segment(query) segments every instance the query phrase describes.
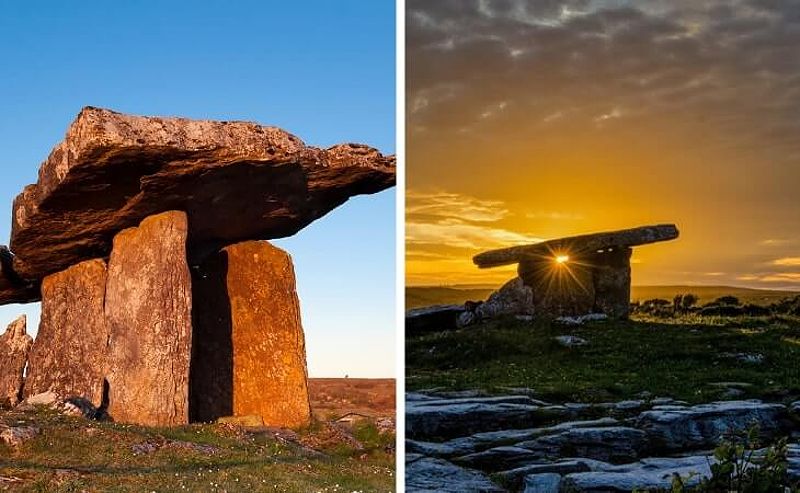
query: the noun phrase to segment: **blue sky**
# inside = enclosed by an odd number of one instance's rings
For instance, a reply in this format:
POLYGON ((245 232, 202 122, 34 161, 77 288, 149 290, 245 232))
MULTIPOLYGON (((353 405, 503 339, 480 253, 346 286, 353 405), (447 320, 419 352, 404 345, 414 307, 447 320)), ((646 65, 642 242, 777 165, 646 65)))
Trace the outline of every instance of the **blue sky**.
MULTIPOLYGON (((0 243, 8 244, 12 199, 26 184, 34 182, 39 165, 83 106, 94 105, 134 114, 251 121, 283 127, 310 144, 324 147, 341 142, 362 142, 376 147, 385 153, 395 153, 395 7, 392 1, 355 0, 325 1, 154 1, 88 2, 0 2, 0 225, 0 243)), ((295 261, 307 343, 310 376, 394 376, 395 274, 395 190, 356 198, 292 237, 274 242, 291 253, 295 261)), ((0 307, 0 330, 21 312, 29 314, 29 332, 36 332, 38 305, 0 307)))

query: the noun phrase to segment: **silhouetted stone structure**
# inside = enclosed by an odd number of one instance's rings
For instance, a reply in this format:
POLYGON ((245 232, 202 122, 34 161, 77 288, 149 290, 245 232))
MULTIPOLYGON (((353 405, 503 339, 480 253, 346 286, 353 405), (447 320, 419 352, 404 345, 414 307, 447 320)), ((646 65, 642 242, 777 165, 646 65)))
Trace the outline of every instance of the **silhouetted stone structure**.
POLYGON ((298 427, 310 422, 304 340, 291 257, 263 240, 290 236, 355 195, 375 193, 394 185, 396 160, 362 144, 345 144, 319 150, 281 129, 244 122, 221 122, 125 115, 104 109, 84 107, 62 141, 40 167, 38 183, 27 186, 14 202, 11 249, 0 246, 0 304, 43 300, 42 324, 30 360, 30 380, 23 385, 22 377, 31 339, 15 325, 0 341, 0 395, 15 404, 23 386, 25 396, 51 391, 61 398, 82 397, 103 408, 117 421, 151 425, 173 425, 231 415, 259 414, 271 426, 298 427))
POLYGON ((484 252, 474 257, 474 262, 480 269, 518 263, 518 278, 511 281, 483 303, 462 317, 462 323, 470 323, 475 317, 484 318, 504 314, 570 316, 591 313, 603 313, 613 318, 626 318, 629 312, 631 275, 630 259, 633 246, 675 239, 680 234, 674 225, 657 225, 624 230, 568 237, 539 243, 484 252))

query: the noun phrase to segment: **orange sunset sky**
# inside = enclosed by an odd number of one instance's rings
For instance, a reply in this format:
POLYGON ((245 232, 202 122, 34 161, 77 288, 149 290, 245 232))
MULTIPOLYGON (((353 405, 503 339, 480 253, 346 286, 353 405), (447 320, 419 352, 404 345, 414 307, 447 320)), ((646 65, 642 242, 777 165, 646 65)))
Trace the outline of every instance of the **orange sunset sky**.
POLYGON ((633 284, 698 284, 800 289, 800 20, 800 2, 771 0, 717 1, 621 1, 409 0, 407 18, 407 284, 498 283, 513 277, 514 268, 477 270, 470 257, 483 250, 582 233, 660 223, 676 223, 681 232, 679 240, 635 248, 633 258, 633 284))

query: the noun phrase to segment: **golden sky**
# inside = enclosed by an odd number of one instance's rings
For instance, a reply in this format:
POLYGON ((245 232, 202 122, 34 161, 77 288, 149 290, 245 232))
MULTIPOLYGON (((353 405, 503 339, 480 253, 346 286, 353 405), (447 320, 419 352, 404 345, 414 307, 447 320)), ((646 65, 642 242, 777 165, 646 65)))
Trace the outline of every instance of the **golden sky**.
POLYGON ((676 223, 681 233, 679 240, 634 248, 633 284, 698 284, 800 289, 800 2, 771 0, 718 1, 696 0, 634 1, 409 0, 407 19, 407 279, 409 284, 497 283, 513 277, 514 268, 478 270, 470 260, 479 251, 568 235, 661 223, 676 223))

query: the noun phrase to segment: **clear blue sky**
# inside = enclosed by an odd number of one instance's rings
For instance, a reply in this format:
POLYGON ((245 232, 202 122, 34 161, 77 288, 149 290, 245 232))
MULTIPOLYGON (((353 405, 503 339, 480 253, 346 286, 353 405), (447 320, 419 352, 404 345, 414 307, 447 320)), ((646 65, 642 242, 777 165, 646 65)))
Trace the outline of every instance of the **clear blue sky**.
MULTIPOLYGON (((252 121, 279 126, 299 136, 307 143, 324 147, 340 142, 362 142, 376 147, 386 154, 395 152, 395 4, 388 0, 291 1, 153 1, 21 1, 0 4, 0 243, 8 244, 12 198, 27 184, 35 181, 38 167, 83 105, 94 105, 135 114, 252 121)), ((291 238, 275 241, 295 258, 311 376, 394 376, 395 274, 395 191, 389 191, 354 199, 291 238)), ((0 330, 21 312, 29 313, 29 332, 36 332, 38 305, 0 307, 0 330)))

